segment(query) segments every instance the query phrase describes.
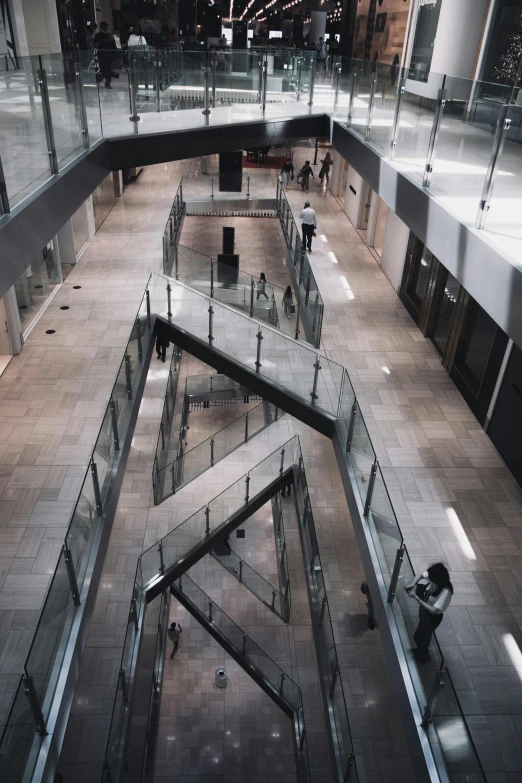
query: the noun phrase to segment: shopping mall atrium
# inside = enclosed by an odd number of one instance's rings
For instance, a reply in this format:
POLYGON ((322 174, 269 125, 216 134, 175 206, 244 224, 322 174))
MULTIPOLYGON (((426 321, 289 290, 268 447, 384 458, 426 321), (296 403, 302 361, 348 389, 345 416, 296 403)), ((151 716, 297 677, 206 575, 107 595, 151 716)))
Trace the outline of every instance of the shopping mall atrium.
POLYGON ((0 776, 2 783, 522 783, 522 0, 0 0, 0 776))

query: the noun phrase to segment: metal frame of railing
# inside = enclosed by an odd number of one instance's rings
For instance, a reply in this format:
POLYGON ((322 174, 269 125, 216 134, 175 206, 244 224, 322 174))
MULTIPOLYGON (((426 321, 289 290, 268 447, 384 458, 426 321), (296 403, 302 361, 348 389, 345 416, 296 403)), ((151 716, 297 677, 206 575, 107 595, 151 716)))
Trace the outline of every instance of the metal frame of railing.
POLYGON ((105 555, 100 543, 107 540, 109 522, 107 516, 112 507, 112 492, 128 434, 151 344, 152 328, 148 290, 142 299, 103 419, 69 523, 62 548, 23 668, 23 674, 14 675, 19 681, 0 739, 0 756, 5 783, 31 777, 36 767, 38 777, 42 775, 47 756, 44 746, 45 736, 56 733, 55 746, 60 746, 60 716, 63 704, 72 692, 69 679, 76 657, 82 653, 77 644, 83 645, 81 629, 86 609, 91 603, 96 584, 95 574, 100 556, 105 555))
POLYGON ((163 235, 163 272, 171 276, 173 264, 177 274, 177 248, 179 244, 183 223, 186 212, 186 205, 183 199, 183 177, 182 177, 175 195, 163 235))

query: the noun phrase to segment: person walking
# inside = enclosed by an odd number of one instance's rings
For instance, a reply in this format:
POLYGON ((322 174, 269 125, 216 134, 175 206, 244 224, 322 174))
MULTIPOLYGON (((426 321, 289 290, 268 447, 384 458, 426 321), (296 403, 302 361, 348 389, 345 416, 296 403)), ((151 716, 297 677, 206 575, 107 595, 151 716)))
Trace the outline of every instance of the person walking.
POLYGON ((283 166, 281 172, 283 179, 283 187, 288 191, 290 176, 293 181, 294 177, 294 169, 291 158, 288 158, 286 162, 283 166))
POLYGON ((291 286, 287 286, 283 296, 282 303, 284 310, 284 314, 286 314, 289 320, 291 316, 291 308, 293 305, 293 298, 291 286))
POLYGON ((147 46, 146 40, 142 33, 140 25, 136 24, 133 28, 128 40, 127 44, 128 48, 136 47, 141 46, 147 46))
POLYGON ((321 161, 322 165, 319 175, 320 183, 320 187, 323 183, 323 178, 326 177, 326 182, 329 183, 329 172, 330 168, 333 164, 333 160, 331 157, 329 152, 327 152, 326 157, 321 161))
POLYGON ((288 497, 291 497, 291 491, 292 487, 293 479, 292 475, 289 475, 287 480, 282 489, 281 494, 282 497, 285 497, 285 493, 288 497))
POLYGON ((100 22, 100 31, 94 36, 93 43, 96 50, 101 77, 100 81, 104 79, 106 88, 111 90, 112 70, 113 61, 116 48, 115 41, 109 31, 109 26, 107 22, 100 22))
POLYGON ((309 180, 310 176, 315 177, 313 171, 310 165, 310 161, 306 161, 299 174, 301 185, 301 190, 307 193, 309 192, 309 180))
POLYGON ((155 345, 156 350, 157 354, 157 359, 161 358, 164 363, 166 356, 166 351, 169 346, 169 342, 167 338, 162 335, 158 334, 155 345))
POLYGON ((419 603, 419 622, 413 637, 417 647, 413 654, 418 661, 425 661, 430 660, 429 647, 434 632, 442 621, 444 612, 450 604, 454 592, 447 568, 439 562, 432 565, 424 572, 416 575, 411 585, 405 587, 410 597, 419 603))
POLYGON ((261 294, 264 296, 266 300, 270 299, 265 290, 267 281, 264 273, 262 272, 257 283, 257 288, 256 299, 259 300, 261 294))
POLYGON ((317 71, 319 72, 323 72, 325 71, 327 56, 327 46, 325 41, 323 37, 320 37, 318 42, 315 48, 316 49, 317 71))
POLYGON ((311 253, 312 248, 312 240, 315 230, 317 227, 317 219, 315 211, 310 205, 310 201, 306 201, 303 209, 299 214, 299 218, 302 222, 303 242, 304 247, 311 253))
POLYGON ((170 656, 172 660, 179 646, 179 644, 181 633, 183 632, 180 624, 178 624, 178 630, 176 627, 176 622, 172 622, 170 626, 168 631, 168 635, 169 639, 173 642, 173 650, 170 656))

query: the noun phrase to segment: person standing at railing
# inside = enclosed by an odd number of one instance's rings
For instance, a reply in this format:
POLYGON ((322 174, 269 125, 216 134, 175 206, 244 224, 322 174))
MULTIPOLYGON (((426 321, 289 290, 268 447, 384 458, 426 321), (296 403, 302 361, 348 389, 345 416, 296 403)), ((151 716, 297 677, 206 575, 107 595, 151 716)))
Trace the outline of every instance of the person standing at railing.
POLYGON ((172 660, 179 646, 180 637, 182 632, 183 632, 180 624, 178 624, 178 630, 176 627, 176 622, 172 622, 170 626, 168 632, 168 637, 174 643, 172 654, 169 656, 172 660))
POLYGON ((299 214, 299 218, 302 222, 303 241, 303 245, 310 253, 312 248, 312 241, 317 225, 317 219, 315 211, 310 205, 310 201, 306 201, 303 209, 299 214))
POLYGON ((413 637, 418 648, 412 652, 418 661, 425 661, 430 660, 429 647, 434 632, 442 621, 444 612, 448 608, 453 596, 453 586, 450 580, 448 569, 440 562, 432 565, 424 572, 416 575, 411 585, 405 587, 410 597, 419 603, 419 622, 413 637), (424 584, 422 580, 428 583, 424 584))
POLYGON ((96 49, 101 79, 98 78, 98 72, 96 75, 97 81, 105 80, 105 87, 111 90, 112 70, 114 57, 116 49, 116 45, 113 37, 110 33, 108 23, 104 21, 100 23, 100 31, 94 37, 93 42, 96 49))
POLYGON ((324 72, 326 64, 327 56, 327 45, 323 37, 320 37, 318 42, 315 48, 316 49, 317 71, 320 72, 324 72))
POLYGON ((264 273, 262 272, 257 283, 257 288, 256 299, 259 300, 261 294, 265 297, 266 300, 270 299, 266 292, 266 285, 267 281, 264 273))
POLYGON ((283 187, 288 191, 290 176, 293 181, 294 177, 294 169, 292 161, 290 157, 289 157, 286 162, 283 166, 281 172, 283 179, 283 187))

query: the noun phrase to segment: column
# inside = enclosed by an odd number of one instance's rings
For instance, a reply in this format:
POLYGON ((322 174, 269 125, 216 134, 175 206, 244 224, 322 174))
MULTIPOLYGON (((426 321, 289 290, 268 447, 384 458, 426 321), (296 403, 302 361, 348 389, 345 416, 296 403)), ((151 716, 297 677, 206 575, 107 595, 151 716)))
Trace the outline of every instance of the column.
POLYGON ((309 42, 312 42, 315 46, 319 41, 320 36, 324 39, 326 28, 326 18, 327 14, 326 11, 311 11, 311 19, 309 31, 309 42))

